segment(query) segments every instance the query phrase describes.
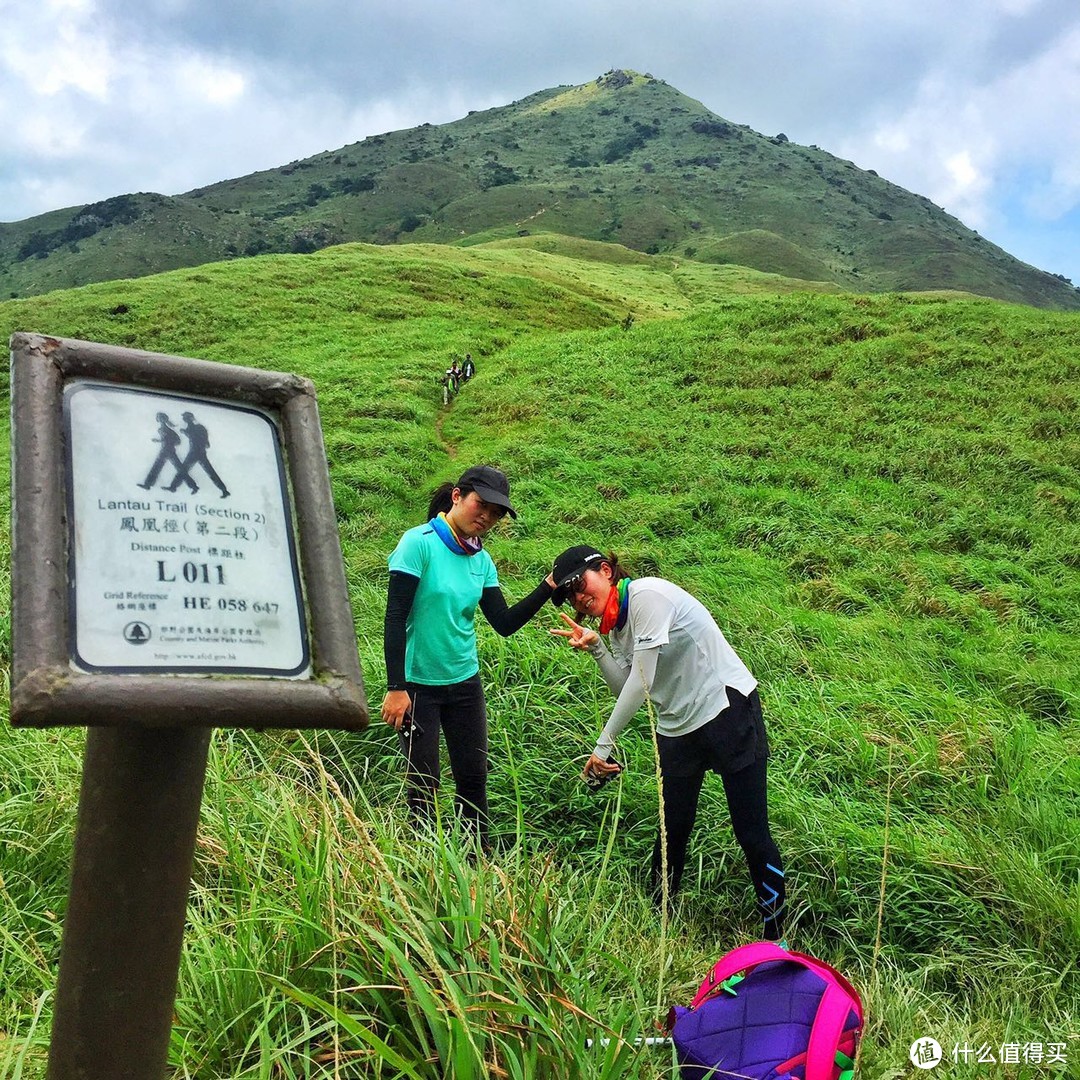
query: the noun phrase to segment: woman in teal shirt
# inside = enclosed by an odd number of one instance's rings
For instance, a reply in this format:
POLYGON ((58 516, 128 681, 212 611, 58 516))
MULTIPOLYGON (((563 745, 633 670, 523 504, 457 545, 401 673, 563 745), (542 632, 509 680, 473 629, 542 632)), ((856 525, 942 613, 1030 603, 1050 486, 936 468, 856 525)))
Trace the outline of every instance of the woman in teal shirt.
POLYGON ((490 465, 468 468, 456 484, 446 484, 433 495, 426 523, 406 531, 388 560, 390 576, 384 631, 388 689, 382 705, 382 718, 399 732, 407 761, 407 787, 410 809, 420 818, 431 818, 440 771, 439 736, 444 735, 454 781, 458 813, 475 831, 483 847, 488 843, 488 726, 476 644, 475 615, 478 606, 498 634, 508 636, 526 624, 551 596, 555 585, 550 575, 514 607, 508 607, 499 585, 496 567, 482 544, 483 537, 507 513, 516 518, 506 475, 490 465))

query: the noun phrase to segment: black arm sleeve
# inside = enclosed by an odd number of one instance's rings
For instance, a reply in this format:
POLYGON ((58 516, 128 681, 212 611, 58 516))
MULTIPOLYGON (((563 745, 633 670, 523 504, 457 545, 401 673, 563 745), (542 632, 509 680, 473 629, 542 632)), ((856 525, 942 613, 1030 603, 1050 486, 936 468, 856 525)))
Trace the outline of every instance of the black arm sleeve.
POLYGON ((386 610, 384 622, 384 655, 387 674, 387 690, 402 690, 406 688, 405 664, 406 638, 406 621, 411 610, 420 579, 413 575, 398 571, 391 571, 388 589, 386 610))
POLYGON ((497 585, 483 589, 480 601, 480 608, 491 626, 503 637, 509 636, 525 625, 543 606, 553 593, 553 589, 544 579, 533 591, 514 605, 508 608, 501 589, 497 585))

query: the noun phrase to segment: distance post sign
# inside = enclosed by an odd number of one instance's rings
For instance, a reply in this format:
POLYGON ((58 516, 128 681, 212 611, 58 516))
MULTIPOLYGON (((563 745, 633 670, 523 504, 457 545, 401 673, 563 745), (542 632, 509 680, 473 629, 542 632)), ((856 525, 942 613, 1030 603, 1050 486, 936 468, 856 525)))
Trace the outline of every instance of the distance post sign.
POLYGON ((12 492, 11 723, 17 727, 88 727, 48 1063, 51 1080, 152 1080, 165 1074, 208 750, 214 727, 363 730, 369 719, 314 386, 301 376, 36 334, 15 333, 11 339, 12 492))
POLYGON ((76 379, 65 384, 63 394, 69 525, 69 654, 74 666, 88 672, 202 674, 222 673, 297 678, 310 672, 310 651, 280 436, 272 416, 254 407, 76 379))

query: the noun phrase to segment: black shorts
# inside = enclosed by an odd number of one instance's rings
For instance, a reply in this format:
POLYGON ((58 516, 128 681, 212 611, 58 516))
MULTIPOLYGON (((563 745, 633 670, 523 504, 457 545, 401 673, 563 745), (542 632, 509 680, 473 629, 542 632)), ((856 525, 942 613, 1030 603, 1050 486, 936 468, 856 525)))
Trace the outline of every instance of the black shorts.
POLYGON ((664 775, 671 778, 696 776, 710 770, 722 774, 734 773, 768 756, 768 748, 759 695, 756 689, 748 696, 729 686, 725 688, 728 698, 728 707, 706 724, 684 735, 674 737, 657 734, 661 768, 664 775))

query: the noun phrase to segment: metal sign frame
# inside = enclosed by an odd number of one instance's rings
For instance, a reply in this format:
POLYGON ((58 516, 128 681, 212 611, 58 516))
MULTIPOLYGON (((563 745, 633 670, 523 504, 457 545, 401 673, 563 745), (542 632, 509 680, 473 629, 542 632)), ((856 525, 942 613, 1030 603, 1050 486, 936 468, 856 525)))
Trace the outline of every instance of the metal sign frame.
POLYGON ((11 723, 17 727, 86 726, 301 728, 333 727, 357 730, 367 725, 368 715, 313 383, 299 376, 21 332, 11 337, 13 492, 12 616, 13 644, 11 723), (279 431, 299 561, 310 664, 302 677, 281 678, 201 671, 152 674, 85 671, 72 662, 70 483, 66 469, 64 388, 78 380, 252 408, 272 415, 279 431))

